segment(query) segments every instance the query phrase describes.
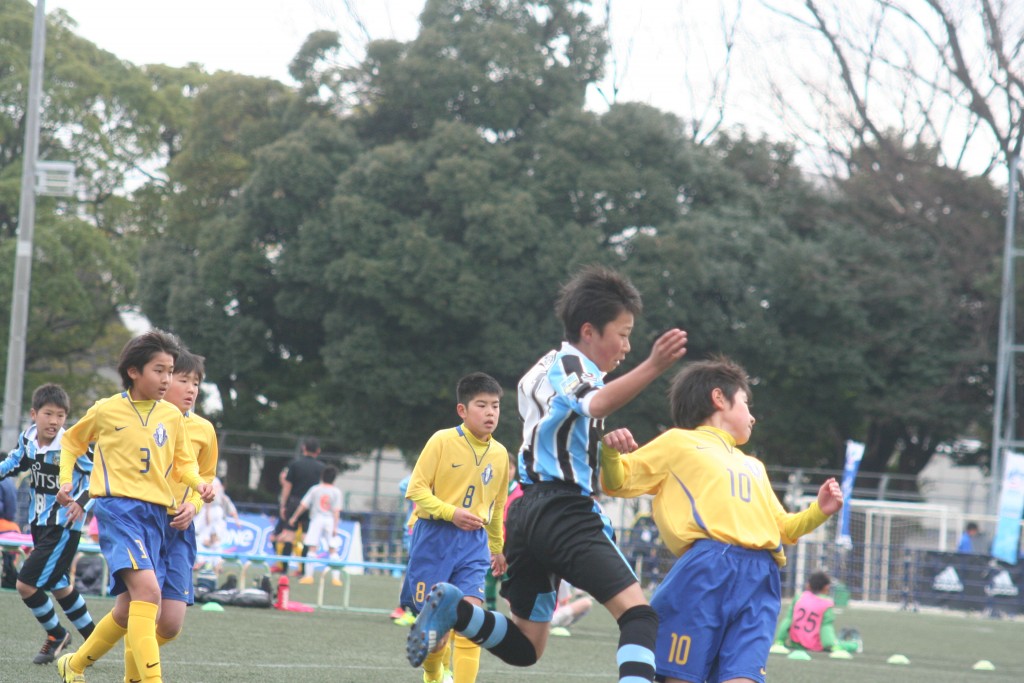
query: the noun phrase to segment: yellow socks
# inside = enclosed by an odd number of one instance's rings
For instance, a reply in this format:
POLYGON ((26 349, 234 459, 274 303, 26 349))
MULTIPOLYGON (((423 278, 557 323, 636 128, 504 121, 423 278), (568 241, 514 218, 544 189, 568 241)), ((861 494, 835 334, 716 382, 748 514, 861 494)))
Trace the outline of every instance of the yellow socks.
POLYGON ((454 676, 454 683, 475 683, 478 674, 481 648, 470 640, 456 633, 454 640, 453 670, 454 676))
POLYGON ((156 619, 159 607, 157 604, 140 601, 131 601, 129 608, 128 632, 127 636, 133 652, 138 671, 141 675, 142 680, 161 680, 161 671, 159 649, 156 634, 156 619))
POLYGON ((93 632, 90 636, 75 653, 69 661, 69 665, 72 670, 80 673, 97 661, 104 655, 120 640, 125 636, 127 629, 119 625, 113 618, 112 613, 108 613, 96 624, 93 632))
MULTIPOLYGON (((124 642, 125 649, 124 652, 125 680, 133 683, 142 680, 135 659, 133 650, 131 646, 130 638, 126 636, 124 642)), ((157 644, 161 647, 175 639, 177 635, 170 638, 166 638, 162 636, 157 631, 156 636, 157 644)))
POLYGON ((445 659, 451 653, 447 646, 438 651, 428 654, 422 665, 424 673, 424 681, 432 681, 441 682, 443 674, 443 666, 445 659))

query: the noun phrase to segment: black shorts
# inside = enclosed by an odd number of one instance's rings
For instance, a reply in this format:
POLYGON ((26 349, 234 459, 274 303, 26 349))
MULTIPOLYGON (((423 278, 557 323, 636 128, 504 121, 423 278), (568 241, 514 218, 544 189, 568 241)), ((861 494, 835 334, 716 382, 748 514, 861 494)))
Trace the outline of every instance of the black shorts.
POLYGON ((285 515, 278 520, 273 531, 274 536, 285 530, 296 531, 300 529, 304 532, 308 529, 309 519, 309 510, 305 511, 298 517, 294 526, 287 524, 289 520, 301 503, 301 498, 289 497, 285 507, 285 515))
POLYGON ((33 549, 24 562, 18 574, 18 581, 45 590, 58 590, 70 585, 68 575, 72 561, 77 551, 81 535, 81 531, 73 531, 61 526, 39 526, 33 525, 31 529, 34 545, 33 549))
POLYGON ((543 482, 526 486, 524 495, 511 505, 506 520, 506 536, 505 553, 508 564, 507 580, 502 583, 500 594, 509 601, 512 613, 521 618, 539 622, 549 622, 555 606, 559 579, 564 579, 589 594, 600 603, 606 602, 637 581, 637 577, 611 537, 611 530, 595 501, 582 493, 575 485, 558 482, 543 482))

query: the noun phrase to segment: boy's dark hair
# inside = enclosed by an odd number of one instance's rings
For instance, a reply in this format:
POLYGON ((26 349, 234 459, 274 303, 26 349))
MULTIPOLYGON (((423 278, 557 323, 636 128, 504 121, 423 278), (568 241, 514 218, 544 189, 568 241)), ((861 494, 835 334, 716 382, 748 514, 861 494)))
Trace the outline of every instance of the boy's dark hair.
POLYGON ((175 362, 174 370, 174 374, 189 374, 194 373, 201 383, 205 376, 205 357, 191 352, 182 348, 175 362))
POLYGON ((812 593, 818 594, 823 592, 831 583, 831 580, 827 573, 819 570, 812 573, 808 578, 808 586, 812 593))
POLYGON ((965 528, 966 532, 978 532, 979 528, 978 524, 974 522, 968 522, 965 528))
POLYGON ((324 483, 333 483, 339 473, 336 467, 331 465, 327 465, 324 469, 321 476, 321 481, 324 483))
POLYGON ((321 450, 320 441, 315 437, 308 437, 303 440, 302 445, 303 450, 308 453, 317 453, 321 450))
POLYGON ((33 411, 38 411, 46 405, 53 405, 64 410, 66 413, 70 413, 70 400, 68 394, 60 385, 53 383, 46 383, 36 388, 32 395, 31 407, 33 411))
POLYGON ((676 428, 693 429, 705 422, 716 410, 711 396, 714 389, 719 388, 731 404, 738 390, 743 390, 750 399, 751 395, 748 376, 742 367, 723 356, 717 356, 709 360, 695 362, 686 366, 676 375, 671 384, 669 394, 672 419, 676 428))
POLYGON ((128 373, 129 368, 134 368, 140 371, 157 353, 166 352, 176 361, 181 351, 178 340, 174 335, 159 329, 153 329, 131 339, 122 349, 118 365, 118 371, 122 380, 122 387, 127 390, 132 388, 133 382, 128 373))
POLYGON ((566 340, 574 344, 579 342, 581 326, 588 322, 603 334, 605 326, 625 311, 638 315, 642 312, 642 301, 640 293, 627 277, 609 268, 597 265, 592 265, 583 268, 562 286, 555 304, 555 311, 563 326, 566 340))
POLYGON ((463 377, 458 381, 456 389, 458 403, 466 405, 477 396, 483 394, 487 394, 503 396, 503 390, 500 384, 493 377, 481 372, 474 372, 463 377))

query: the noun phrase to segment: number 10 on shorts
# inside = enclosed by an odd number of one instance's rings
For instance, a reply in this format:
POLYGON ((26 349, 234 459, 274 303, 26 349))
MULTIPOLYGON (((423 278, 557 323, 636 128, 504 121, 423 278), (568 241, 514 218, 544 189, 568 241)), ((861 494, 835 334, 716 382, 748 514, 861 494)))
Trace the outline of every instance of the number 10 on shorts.
POLYGON ((684 665, 687 663, 690 650, 691 642, 690 636, 674 633, 670 633, 672 641, 668 658, 670 662, 680 665, 684 665))

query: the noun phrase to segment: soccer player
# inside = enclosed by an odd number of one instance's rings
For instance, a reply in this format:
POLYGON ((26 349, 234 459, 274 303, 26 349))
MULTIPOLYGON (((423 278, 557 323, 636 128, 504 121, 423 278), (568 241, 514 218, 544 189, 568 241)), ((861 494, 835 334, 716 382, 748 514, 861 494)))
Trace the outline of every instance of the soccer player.
MULTIPOLYGON (((308 490, 319 483, 325 464, 319 460, 320 446, 318 439, 310 437, 302 441, 302 456, 294 459, 283 469, 280 476, 281 488, 279 511, 279 519, 271 537, 275 541, 278 554, 284 556, 292 555, 297 534, 304 535, 308 527, 309 519, 308 511, 298 516, 296 525, 290 525, 288 521, 308 490)), ((300 557, 306 557, 309 547, 303 542, 300 557)), ((281 573, 286 574, 288 570, 287 563, 283 562, 279 568, 281 573)))
MULTIPOLYGON (((298 517, 309 511, 309 525, 304 537, 304 545, 308 548, 318 549, 321 543, 327 547, 332 559, 338 559, 339 542, 337 532, 342 504, 342 492, 333 484, 339 472, 335 466, 325 466, 321 476, 321 482, 308 490, 289 520, 289 525, 293 527, 297 524, 298 517)), ((300 584, 313 584, 313 562, 306 561, 303 575, 300 584)), ((342 586, 339 570, 335 568, 332 572, 332 585, 342 586)))
MULTIPOLYGON (((831 580, 825 571, 815 571, 808 577, 804 592, 792 602, 788 611, 779 624, 775 637, 775 645, 780 645, 788 649, 803 649, 817 652, 832 651, 861 652, 863 647, 858 634, 845 640, 836 635, 834 624, 834 601, 828 597, 831 580)), ((854 629, 845 629, 844 632, 856 634, 854 629)))
MULTIPOLYGON (((417 522, 414 526, 405 580, 417 611, 422 610, 430 588, 440 582, 451 582, 454 590, 466 595, 466 604, 480 607, 484 594, 485 576, 489 569, 497 577, 505 572, 502 524, 508 477, 508 451, 492 435, 498 424, 502 391, 500 384, 487 374, 476 372, 461 378, 457 385, 457 413, 463 421, 458 427, 438 431, 428 440, 414 466, 406 496, 416 503, 417 522)), ((457 634, 454 640, 453 670, 455 683, 474 683, 479 669, 479 645, 457 634)), ((442 681, 448 629, 436 634, 435 651, 421 659, 424 683, 442 681)))
MULTIPOLYGON (((161 604, 156 626, 156 640, 160 647, 177 638, 181 631, 187 606, 194 604, 192 569, 197 559, 197 539, 193 519, 203 507, 203 502, 197 491, 172 478, 168 482, 174 495, 175 504, 167 508, 164 544, 161 558, 164 574, 161 586, 161 604)), ((215 477, 219 455, 216 432, 210 421, 194 412, 195 405, 205 373, 205 358, 182 348, 175 362, 173 378, 164 397, 165 401, 175 406, 183 415, 186 429, 198 463, 200 478, 205 482, 212 482, 215 477)), ((125 681, 142 681, 130 639, 125 638, 125 681)), ((126 613, 129 605, 125 593, 118 596, 122 612, 126 613)))
POLYGON ((62 386, 45 383, 34 390, 30 414, 33 424, 19 436, 17 447, 0 463, 0 480, 16 472, 30 470, 29 479, 33 504, 29 510, 34 549, 22 565, 16 584, 19 595, 48 635, 33 663, 46 664, 54 661, 71 642, 71 634, 61 625, 47 591, 53 594, 61 608, 85 639, 93 632, 94 624, 84 599, 75 588, 69 577, 69 570, 78 548, 85 516, 83 510, 89 506, 89 478, 93 465, 89 449, 73 460, 71 496, 74 500, 66 509, 56 503, 60 468, 59 461, 65 422, 70 411, 70 399, 62 386))
POLYGON ((156 628, 163 576, 162 557, 168 508, 178 504, 168 476, 195 490, 207 502, 212 499, 212 486, 202 480, 181 410, 162 399, 172 382, 174 365, 181 350, 174 336, 159 330, 151 330, 130 340, 121 351, 118 368, 125 391, 96 402, 79 422, 66 432, 62 441, 59 502, 66 504, 71 485, 74 453, 81 453, 89 443, 95 443, 95 467, 98 475, 91 478, 89 491, 100 526, 100 545, 111 572, 111 595, 128 594, 127 613, 121 611, 116 602, 113 610, 100 620, 92 634, 76 653, 62 655, 57 661, 59 674, 66 683, 84 682, 83 669, 127 634, 143 681, 158 683, 162 678, 156 628))
POLYGON ((818 527, 843 506, 841 486, 832 477, 819 488, 817 500, 801 513, 787 513, 774 492, 762 462, 738 450, 749 440, 755 421, 749 410, 750 388, 745 370, 723 357, 688 365, 675 376, 669 393, 674 426, 640 449, 627 428, 605 434, 601 450, 602 480, 605 492, 622 498, 654 493, 653 514, 662 541, 679 558, 651 600, 660 622, 655 653, 657 675, 664 681, 763 681, 781 602, 779 567, 785 564, 783 546, 818 527))
POLYGON ((620 633, 617 655, 619 681, 652 681, 657 617, 648 604, 636 576, 611 538, 611 526, 592 496, 599 486, 597 448, 604 419, 625 405, 685 354, 687 333, 675 328, 658 337, 648 357, 632 370, 605 384, 603 375, 616 369, 630 350, 630 337, 642 304, 640 294, 629 280, 613 270, 593 265, 578 272, 561 290, 555 308, 564 328, 565 340, 560 349, 550 351, 529 370, 519 384, 519 405, 525 438, 519 456, 519 477, 525 493, 508 511, 506 550, 509 574, 499 592, 510 602, 511 623, 498 611, 486 611, 462 599, 459 589, 442 583, 432 591, 406 643, 409 660, 415 666, 435 645, 438 635, 452 628, 512 665, 529 667, 539 659, 547 643, 559 578, 564 578, 601 602, 618 622, 620 633))

